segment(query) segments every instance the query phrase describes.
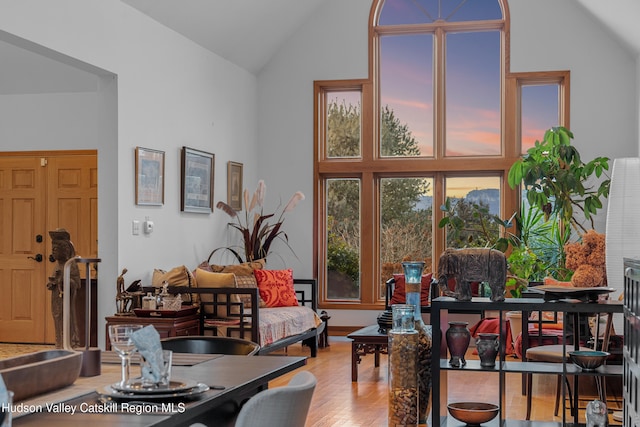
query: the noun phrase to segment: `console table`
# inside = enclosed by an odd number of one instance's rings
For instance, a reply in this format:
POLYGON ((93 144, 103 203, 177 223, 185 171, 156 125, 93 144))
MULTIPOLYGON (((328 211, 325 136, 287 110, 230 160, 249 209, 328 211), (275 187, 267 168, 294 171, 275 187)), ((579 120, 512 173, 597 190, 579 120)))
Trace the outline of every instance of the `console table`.
POLYGON ((200 319, 198 314, 192 314, 190 315, 175 317, 149 317, 127 316, 112 316, 106 317, 106 350, 110 350, 111 348, 108 330, 110 325, 136 324, 140 324, 144 326, 153 325, 158 332, 161 338, 191 335, 200 335, 200 319))

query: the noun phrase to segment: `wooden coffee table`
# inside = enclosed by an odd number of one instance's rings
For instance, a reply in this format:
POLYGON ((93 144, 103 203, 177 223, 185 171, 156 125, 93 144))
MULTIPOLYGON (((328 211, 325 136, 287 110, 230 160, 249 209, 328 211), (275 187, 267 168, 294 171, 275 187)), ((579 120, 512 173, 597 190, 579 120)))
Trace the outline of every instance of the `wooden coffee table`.
POLYGON ((361 361, 361 357, 370 354, 374 354, 374 366, 379 368, 380 354, 387 354, 388 346, 388 335, 385 333, 379 333, 379 325, 371 325, 358 330, 351 333, 346 337, 352 340, 352 382, 357 382, 358 378, 358 365, 361 361))

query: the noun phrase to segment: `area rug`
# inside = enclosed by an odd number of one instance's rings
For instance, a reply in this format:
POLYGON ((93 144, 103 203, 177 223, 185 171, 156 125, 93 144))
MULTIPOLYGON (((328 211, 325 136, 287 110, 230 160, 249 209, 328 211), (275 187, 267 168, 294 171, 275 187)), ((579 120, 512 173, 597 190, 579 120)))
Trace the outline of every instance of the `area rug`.
POLYGON ((30 353, 47 350, 55 349, 55 345, 39 344, 24 344, 4 343, 0 343, 0 359, 4 359, 30 353))

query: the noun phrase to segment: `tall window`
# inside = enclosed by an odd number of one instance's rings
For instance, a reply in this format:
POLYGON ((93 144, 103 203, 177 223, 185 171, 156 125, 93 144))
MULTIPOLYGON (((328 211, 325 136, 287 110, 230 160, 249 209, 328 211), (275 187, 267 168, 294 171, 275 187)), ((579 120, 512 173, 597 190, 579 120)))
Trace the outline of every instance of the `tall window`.
POLYGON ((426 260, 428 270, 435 269, 438 256, 446 247, 486 246, 503 231, 496 226, 485 228, 478 226, 478 215, 508 217, 518 209, 519 196, 505 184, 509 168, 525 149, 532 134, 538 131, 530 119, 544 106, 549 111, 555 86, 555 121, 546 127, 558 124, 564 79, 559 80, 548 73, 543 76, 523 75, 518 78, 509 76, 506 49, 509 31, 507 0, 374 0, 372 5, 370 51, 370 80, 320 81, 315 82, 316 106, 316 179, 318 275, 321 286, 320 302, 324 307, 378 308, 383 298, 385 281, 401 270, 402 260, 426 260), (464 219, 469 228, 462 235, 437 226, 444 217, 453 214, 464 219), (526 113, 526 120, 520 118, 520 112, 526 113))

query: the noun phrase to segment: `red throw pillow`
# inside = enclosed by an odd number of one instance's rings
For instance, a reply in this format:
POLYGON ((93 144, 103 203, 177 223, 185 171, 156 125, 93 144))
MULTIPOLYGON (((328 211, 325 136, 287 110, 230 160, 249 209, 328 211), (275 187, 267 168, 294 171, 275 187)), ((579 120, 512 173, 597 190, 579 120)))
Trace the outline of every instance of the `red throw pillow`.
POLYGON ((254 275, 258 285, 260 296, 265 303, 267 307, 299 306, 293 283, 293 273, 291 268, 286 270, 254 270, 254 275))
MULTIPOLYGON (((394 274, 393 276, 395 283, 394 292, 390 301, 390 305, 397 304, 402 304, 406 303, 405 279, 404 274, 394 274)), ((432 272, 422 276, 421 283, 421 306, 429 306, 429 299, 430 285, 432 277, 432 272)))

